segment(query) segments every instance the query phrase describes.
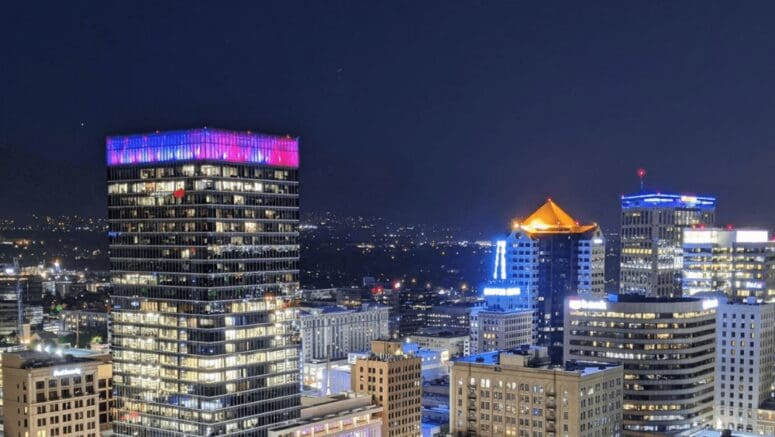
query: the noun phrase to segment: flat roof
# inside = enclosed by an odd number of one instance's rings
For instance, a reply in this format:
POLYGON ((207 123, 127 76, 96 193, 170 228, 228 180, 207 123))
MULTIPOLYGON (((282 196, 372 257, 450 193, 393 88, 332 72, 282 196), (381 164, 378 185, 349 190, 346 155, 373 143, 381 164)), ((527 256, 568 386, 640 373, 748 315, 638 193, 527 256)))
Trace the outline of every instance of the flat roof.
POLYGON ((716 198, 712 196, 674 193, 648 192, 641 192, 636 194, 622 195, 621 200, 621 206, 623 209, 632 208, 679 208, 702 209, 714 209, 716 205, 716 198))
POLYGON ((74 364, 88 362, 99 362, 110 355, 103 352, 97 352, 80 349, 62 349, 60 354, 56 352, 51 353, 43 351, 30 350, 6 353, 4 359, 4 365, 12 362, 6 359, 14 355, 18 357, 20 362, 19 368, 29 369, 34 368, 42 368, 60 365, 74 364))
MULTIPOLYGON (((523 367, 526 369, 533 369, 572 372, 578 372, 584 375, 592 374, 605 370, 620 366, 619 364, 613 363, 606 363, 588 362, 573 360, 566 361, 563 365, 554 365, 546 364, 546 356, 542 361, 539 356, 538 365, 528 365, 523 367)), ((497 366, 501 364, 501 354, 507 354, 529 356, 535 350, 535 346, 525 349, 517 349, 489 352, 452 359, 456 363, 465 363, 484 366, 497 366)))

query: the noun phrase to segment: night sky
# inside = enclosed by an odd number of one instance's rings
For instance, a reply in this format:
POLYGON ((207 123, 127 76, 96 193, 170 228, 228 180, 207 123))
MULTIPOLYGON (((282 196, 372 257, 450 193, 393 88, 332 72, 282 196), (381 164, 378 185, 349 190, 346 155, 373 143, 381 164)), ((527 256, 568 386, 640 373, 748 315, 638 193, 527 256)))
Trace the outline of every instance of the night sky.
POLYGON ((648 169, 647 184, 655 189, 718 195, 720 222, 744 226, 775 226, 775 2, 511 2, 323 1, 297 2, 65 2, 4 4, 0 14, 0 217, 23 216, 33 213, 105 215, 104 135, 203 126, 294 134, 302 138, 302 209, 387 217, 396 221, 451 224, 488 232, 504 229, 510 217, 527 215, 549 195, 581 221, 599 221, 608 231, 618 226, 619 195, 637 190, 636 167, 648 169))

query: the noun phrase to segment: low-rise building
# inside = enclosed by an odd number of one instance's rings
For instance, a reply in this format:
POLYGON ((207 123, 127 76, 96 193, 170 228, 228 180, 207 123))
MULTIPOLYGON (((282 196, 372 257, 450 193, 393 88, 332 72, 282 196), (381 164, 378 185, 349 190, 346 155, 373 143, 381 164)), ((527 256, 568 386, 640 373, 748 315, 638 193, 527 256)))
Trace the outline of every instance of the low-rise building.
POLYGON ((348 353, 368 350, 372 340, 389 338, 389 307, 365 304, 359 308, 355 309, 338 306, 316 307, 302 307, 299 315, 302 340, 302 349, 304 361, 309 362, 316 360, 338 360, 346 358, 348 353))
POLYGON ((438 349, 448 350, 450 357, 456 357, 470 355, 470 336, 468 328, 464 330, 460 329, 453 330, 445 328, 427 328, 407 338, 407 341, 418 344, 421 348, 438 349))
POLYGON ((533 310, 506 310, 482 308, 476 308, 471 315, 471 353, 473 354, 491 351, 511 349, 520 346, 534 344, 533 310))
POLYGON ((382 428, 382 407, 375 405, 370 396, 351 393, 343 393, 331 396, 317 397, 302 396, 300 418, 292 423, 270 430, 268 434, 269 437, 300 437, 305 436, 324 437, 350 437, 354 436, 373 437, 380 437, 382 428))
POLYGON ((358 358, 352 368, 352 387, 355 392, 370 395, 373 401, 383 409, 382 437, 417 437, 421 432, 421 359, 412 355, 404 353, 401 342, 373 341, 371 355, 365 358, 358 358))
POLYGON ((5 419, 5 436, 67 436, 96 437, 101 435, 101 431, 109 428, 112 420, 111 412, 112 370, 108 355, 82 353, 74 354, 67 350, 49 351, 26 351, 3 354, 3 386, 4 396, 3 415, 5 419))
POLYGON ((429 328, 456 329, 461 329, 468 330, 470 327, 470 316, 474 306, 465 302, 464 304, 456 304, 436 305, 430 308, 427 314, 425 326, 429 328))
POLYGON ((526 347, 514 350, 487 352, 455 360, 450 378, 450 433, 454 436, 525 436, 614 437, 622 434, 622 384, 623 374, 621 366, 569 361, 562 366, 552 366, 546 347, 526 347))

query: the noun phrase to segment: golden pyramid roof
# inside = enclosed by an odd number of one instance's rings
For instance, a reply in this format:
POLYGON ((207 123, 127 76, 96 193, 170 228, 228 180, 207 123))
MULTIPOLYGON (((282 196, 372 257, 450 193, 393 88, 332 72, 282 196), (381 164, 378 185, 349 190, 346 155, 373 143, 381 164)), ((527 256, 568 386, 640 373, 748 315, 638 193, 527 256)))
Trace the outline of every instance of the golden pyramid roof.
POLYGON ((520 228, 529 234, 545 234, 566 233, 573 234, 586 232, 597 228, 597 224, 582 225, 550 199, 548 199, 545 203, 524 220, 514 222, 514 229, 520 228))

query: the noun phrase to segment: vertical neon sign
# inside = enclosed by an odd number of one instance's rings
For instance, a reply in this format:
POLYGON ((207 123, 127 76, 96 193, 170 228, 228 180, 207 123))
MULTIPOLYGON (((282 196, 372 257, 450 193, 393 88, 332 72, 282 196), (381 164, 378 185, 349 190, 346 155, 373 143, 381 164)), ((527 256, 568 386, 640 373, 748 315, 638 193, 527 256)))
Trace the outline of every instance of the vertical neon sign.
POLYGON ((503 239, 496 242, 495 265, 493 275, 493 279, 496 280, 498 279, 498 273, 500 269, 500 279, 506 279, 506 243, 503 239))

